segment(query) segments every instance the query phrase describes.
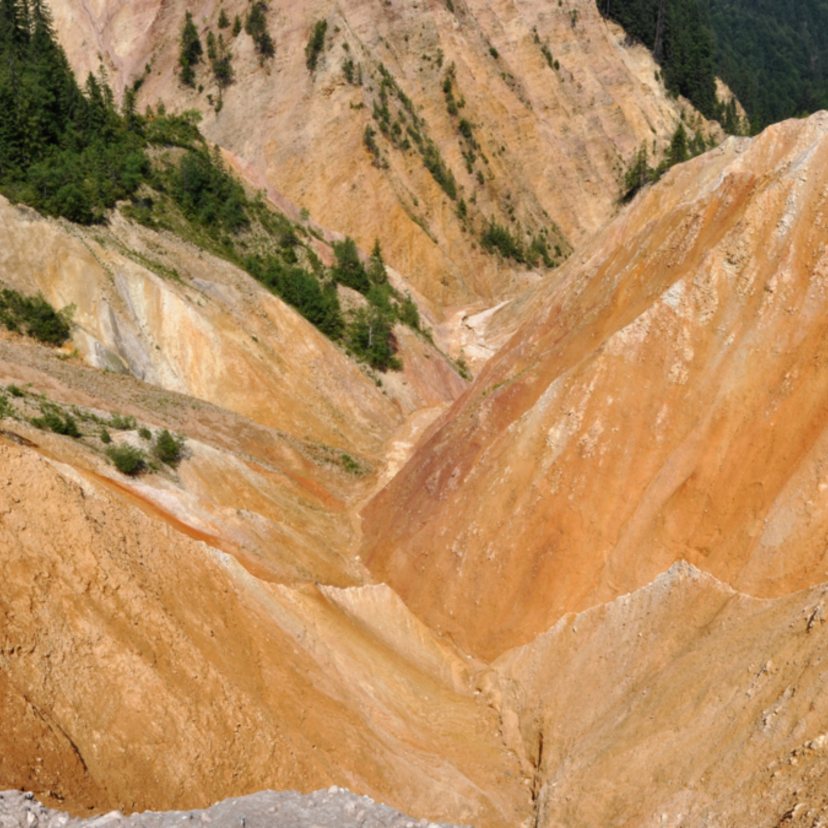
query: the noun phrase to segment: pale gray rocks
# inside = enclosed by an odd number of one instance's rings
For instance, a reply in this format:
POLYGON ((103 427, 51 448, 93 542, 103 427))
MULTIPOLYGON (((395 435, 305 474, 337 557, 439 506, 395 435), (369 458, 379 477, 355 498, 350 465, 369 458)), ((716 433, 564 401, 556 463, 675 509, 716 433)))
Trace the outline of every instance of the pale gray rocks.
POLYGON ((431 823, 424 819, 417 820, 406 816, 391 808, 334 786, 330 789, 303 795, 293 791, 281 792, 266 791, 243 797, 225 800, 203 811, 165 812, 147 812, 125 816, 117 811, 91 818, 74 818, 64 813, 44 807, 29 793, 14 791, 0 792, 0 828, 439 828, 454 828, 445 823, 431 823))

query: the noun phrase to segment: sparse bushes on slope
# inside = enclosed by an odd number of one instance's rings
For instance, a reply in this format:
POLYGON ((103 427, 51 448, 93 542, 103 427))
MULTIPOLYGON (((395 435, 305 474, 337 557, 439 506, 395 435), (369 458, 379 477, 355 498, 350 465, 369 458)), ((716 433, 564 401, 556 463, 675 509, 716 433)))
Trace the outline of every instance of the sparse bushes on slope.
POLYGON ((512 235, 507 227, 500 224, 492 217, 481 238, 482 246, 490 253, 498 252, 505 258, 510 258, 520 263, 525 263, 526 255, 520 240, 512 235))
POLYGON ((33 419, 32 424, 41 429, 47 429, 57 434, 68 436, 76 439, 81 436, 75 419, 69 414, 62 413, 57 407, 51 404, 45 403, 41 407, 42 413, 42 417, 33 419))
POLYGON ((700 132, 689 138, 683 123, 679 122, 661 163, 655 168, 649 167, 647 143, 643 143, 631 160, 624 175, 620 199, 624 203, 629 202, 646 185, 660 179, 670 168, 704 152, 707 146, 700 132))
MULTIPOLYGON (((348 341, 347 324, 338 303, 336 281, 363 293, 391 329, 403 300, 387 285, 381 258, 371 264, 379 269, 369 277, 351 239, 338 245, 337 262, 329 274, 298 232, 307 236, 309 231, 272 212, 261 197, 251 198, 225 167, 218 149, 209 150, 198 129, 199 113, 168 114, 162 104, 142 115, 135 110, 135 95, 142 79, 129 90, 122 113, 117 110, 104 73, 98 78, 90 75, 82 91, 77 84, 63 52, 56 41, 44 5, 16 0, 0 0, 0 122, 0 190, 12 199, 22 201, 46 213, 82 223, 102 222, 117 201, 130 201, 122 207, 123 214, 154 229, 167 229, 246 269, 295 308, 333 340, 348 341)), ((40 297, 24 298, 12 291, 0 291, 0 323, 58 345, 68 338, 69 323, 40 297)), ((186 14, 180 38, 182 82, 194 82, 194 68, 202 58, 202 44, 192 14, 186 14)), ((263 56, 267 54, 266 5, 259 0, 251 4, 244 24, 263 56)), ((221 34, 208 38, 208 55, 220 86, 233 80, 221 34)), ((372 364, 395 363, 378 355, 376 342, 391 341, 389 336, 374 337, 380 322, 372 317, 367 327, 369 345, 362 347, 359 333, 352 335, 353 350, 372 354, 372 364)), ((432 146, 428 155, 431 171, 450 194, 454 188, 453 178, 432 146)), ((396 86, 392 87, 416 124, 413 104, 396 86)), ((324 26, 318 26, 312 44, 324 44, 324 26)), ((410 322, 416 317, 408 305, 404 318, 410 322)), ((373 132, 366 131, 366 142, 372 143, 373 132)))

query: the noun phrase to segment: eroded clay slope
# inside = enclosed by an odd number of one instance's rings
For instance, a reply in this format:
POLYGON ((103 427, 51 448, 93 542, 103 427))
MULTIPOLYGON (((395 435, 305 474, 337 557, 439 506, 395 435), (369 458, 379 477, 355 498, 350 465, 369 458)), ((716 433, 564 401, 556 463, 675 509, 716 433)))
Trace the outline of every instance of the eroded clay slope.
POLYGON ((774 600, 758 600, 739 594, 688 564, 677 564, 644 589, 578 615, 569 614, 531 644, 505 654, 494 664, 500 678, 491 692, 515 713, 513 736, 524 750, 524 762, 535 769, 533 792, 537 827, 619 825, 641 828, 698 828, 713 825, 765 828, 819 826, 828 822, 828 782, 825 771, 828 713, 823 687, 826 676, 826 589, 825 585, 774 600))
MULTIPOLYGON (((204 807, 218 799, 269 788, 308 791, 337 783, 425 818, 508 826, 526 816, 530 805, 518 763, 499 735, 499 716, 475 690, 474 669, 454 649, 433 635, 386 586, 372 586, 358 559, 347 554, 353 528, 347 506, 371 484, 290 437, 214 407, 40 354, 21 353, 22 345, 2 343, 2 378, 23 391, 15 405, 37 404, 42 399, 102 416, 114 401, 146 428, 175 427, 189 436, 182 464, 129 479, 105 461, 96 423, 80 417, 80 439, 37 431, 20 416, 0 422, 0 681, 0 776, 5 787, 25 788, 76 813, 204 807)), ((113 441, 140 443, 140 435, 112 430, 113 441)))
POLYGON ((130 222, 115 212, 109 226, 87 229, 47 218, 0 198, 0 280, 28 295, 40 290, 55 307, 75 306, 71 345, 89 365, 131 375, 149 383, 215 403, 265 425, 382 461, 385 441, 402 425, 406 414, 427 407, 438 407, 458 397, 465 384, 453 367, 425 340, 400 329, 398 339, 405 372, 388 374, 384 388, 294 310, 238 268, 169 233, 157 233, 130 222))
POLYGON ((366 559, 377 578, 387 581, 423 620, 480 654, 493 655, 533 637, 567 612, 592 606, 643 585, 678 559, 685 559, 741 590, 760 596, 781 595, 826 579, 824 535, 828 521, 825 474, 828 404, 825 225, 828 203, 828 114, 774 126, 754 140, 732 139, 713 152, 675 169, 636 201, 524 305, 526 323, 487 367, 403 470, 366 510, 366 559))
MULTIPOLYGON (((643 140, 662 152, 683 110, 696 119, 688 103, 670 99, 656 76, 657 65, 644 47, 627 45, 624 31, 600 18, 594 0, 513 0, 438 2, 377 3, 275 0, 268 4, 268 24, 276 46, 275 58, 260 65, 250 36, 216 28, 220 10, 243 19, 250 5, 244 0, 111 3, 73 0, 53 5, 58 33, 79 76, 96 70, 101 55, 119 92, 151 67, 140 92, 140 106, 163 99, 170 108, 202 110, 204 132, 326 226, 353 235, 366 251, 378 236, 391 264, 440 307, 481 299, 487 303, 522 290, 538 277, 528 268, 483 252, 479 239, 485 224, 494 217, 527 243, 527 234, 548 230, 552 254, 557 243, 564 254, 604 224, 613 213, 624 167, 643 140), (225 92, 219 114, 208 104, 220 96, 206 59, 196 70, 203 92, 181 86, 177 73, 178 43, 186 9, 192 12, 205 43, 208 29, 228 43, 236 80, 225 92), (425 167, 415 140, 407 131, 413 124, 422 139, 432 140, 454 176, 468 214, 465 220, 425 167), (381 65, 391 78, 388 132, 412 148, 394 148, 372 116, 382 84, 381 65), (305 48, 315 20, 328 22, 326 41, 314 73, 306 67, 305 48), (452 94, 464 107, 450 116, 443 86, 451 66, 455 67, 452 94), (379 158, 365 146, 365 129, 375 129, 379 158), (363 85, 348 82, 343 64, 349 59, 363 85), (473 138, 462 136, 460 118, 471 126, 473 138)), ((704 124, 705 135, 718 129, 704 124)))

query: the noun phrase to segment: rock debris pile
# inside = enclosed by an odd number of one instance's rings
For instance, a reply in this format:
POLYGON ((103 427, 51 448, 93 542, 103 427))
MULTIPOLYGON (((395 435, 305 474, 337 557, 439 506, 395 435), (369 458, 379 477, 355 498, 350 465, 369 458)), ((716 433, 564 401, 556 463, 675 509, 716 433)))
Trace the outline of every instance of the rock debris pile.
POLYGON ((284 792, 266 791, 244 797, 228 799, 202 811, 168 812, 145 812, 126 816, 117 811, 91 818, 74 818, 65 813, 44 807, 30 792, 7 791, 0 793, 0 828, 171 828, 182 825, 207 826, 211 828, 352 828, 453 828, 447 823, 432 823, 424 819, 416 820, 373 800, 334 786, 305 796, 294 791, 284 792))

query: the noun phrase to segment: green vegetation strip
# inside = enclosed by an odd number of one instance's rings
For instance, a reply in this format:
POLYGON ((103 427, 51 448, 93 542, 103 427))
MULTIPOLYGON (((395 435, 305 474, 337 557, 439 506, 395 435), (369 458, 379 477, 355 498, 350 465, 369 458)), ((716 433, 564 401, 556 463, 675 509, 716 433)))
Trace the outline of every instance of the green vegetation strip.
MULTIPOLYGON (((218 149, 210 150, 198 129, 198 112, 168 115, 162 103, 140 115, 134 108, 139 81, 130 89, 119 112, 104 75, 88 77, 82 90, 78 85, 54 33, 45 4, 5 0, 0 3, 0 99, 5 114, 0 124, 0 191, 14 201, 26 203, 46 214, 83 224, 102 223, 118 201, 125 215, 153 229, 166 229, 238 265, 295 308, 330 339, 341 342, 350 354, 380 371, 401 369, 392 325, 398 321, 420 330, 419 314, 411 296, 402 296, 389 283, 378 242, 366 271, 351 238, 335 245, 336 265, 326 269, 313 250, 309 231, 268 208, 260 195, 252 199, 224 165, 218 149), (340 306, 337 283, 362 293, 366 304, 344 315, 340 306)), ((6 290, 0 296, 0 323, 58 345, 68 337, 68 323, 40 297, 26 298, 6 290)), ((202 45, 190 14, 182 29, 180 65, 182 82, 195 82, 190 72, 202 57, 202 45)), ((264 2, 253 2, 245 19, 245 28, 264 57, 273 46, 267 33, 264 2)), ((429 140, 422 150, 428 166, 449 193, 454 191, 453 178, 429 140)), ((324 45, 326 24, 322 20, 313 28, 307 60, 315 66, 324 45)), ((208 39, 208 55, 215 68, 226 56, 222 36, 208 39)), ((413 115, 413 105, 394 87, 407 110, 413 115)), ((389 80, 383 88, 386 102, 389 80)))

